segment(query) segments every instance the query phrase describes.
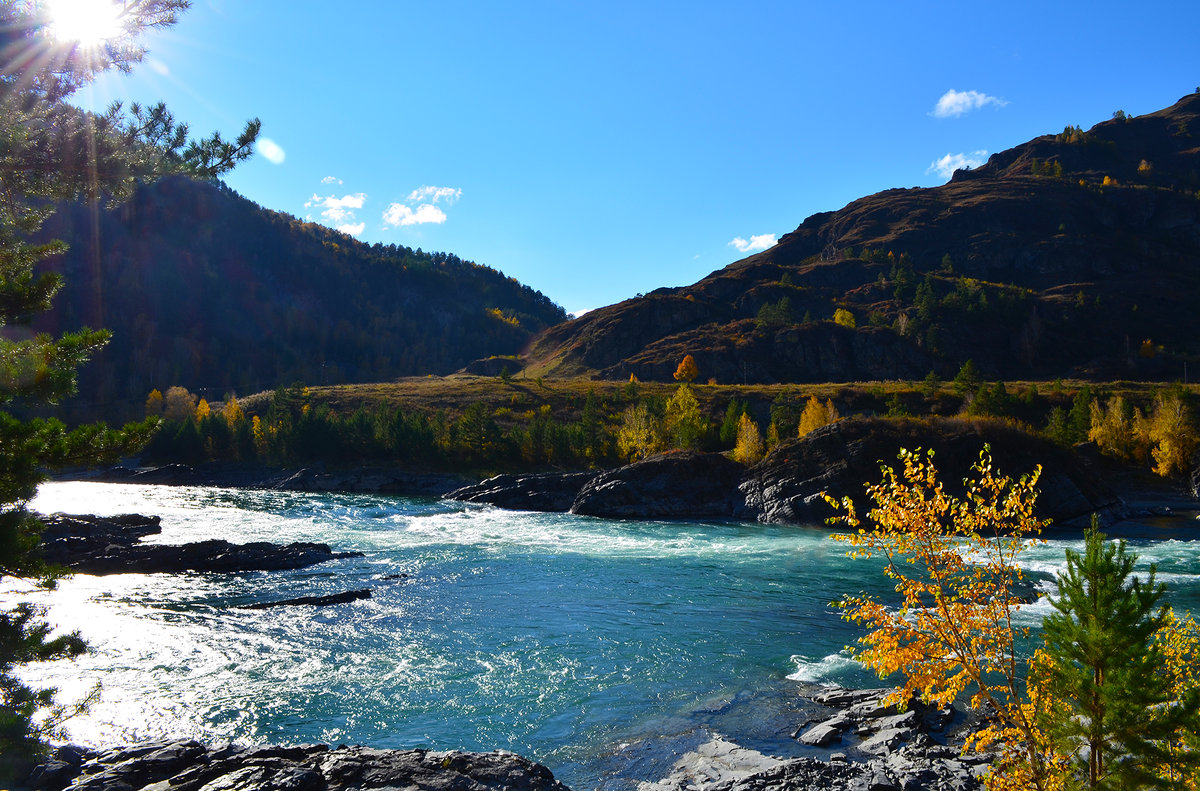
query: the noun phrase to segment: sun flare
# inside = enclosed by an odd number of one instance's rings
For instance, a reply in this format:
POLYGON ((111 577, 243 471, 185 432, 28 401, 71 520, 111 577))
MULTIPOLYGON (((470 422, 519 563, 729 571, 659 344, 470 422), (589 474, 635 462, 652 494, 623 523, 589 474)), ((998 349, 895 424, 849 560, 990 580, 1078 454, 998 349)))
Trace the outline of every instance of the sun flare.
POLYGON ((107 0, 46 0, 44 6, 48 19, 47 31, 55 40, 65 43, 74 42, 85 48, 99 47, 123 35, 122 19, 124 15, 124 4, 107 0))

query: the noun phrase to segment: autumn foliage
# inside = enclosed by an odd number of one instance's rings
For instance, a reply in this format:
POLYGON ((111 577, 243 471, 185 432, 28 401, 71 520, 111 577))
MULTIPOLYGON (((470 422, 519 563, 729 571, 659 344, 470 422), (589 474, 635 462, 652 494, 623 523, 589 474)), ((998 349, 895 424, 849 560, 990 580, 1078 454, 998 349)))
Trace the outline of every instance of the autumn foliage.
POLYGON ((894 582, 899 604, 862 594, 845 596, 839 603, 844 617, 868 627, 854 656, 883 677, 897 674, 903 682, 892 698, 901 704, 916 698, 943 706, 968 693, 973 707, 990 709, 995 716, 969 739, 965 749, 994 752, 992 767, 983 780, 990 791, 1152 788, 1200 789, 1200 680, 1195 669, 1200 658, 1200 630, 1192 618, 1181 619, 1157 603, 1163 588, 1155 584, 1153 566, 1145 584, 1132 574, 1135 557, 1094 530, 1088 533, 1086 554, 1067 552, 1067 572, 1058 576, 1059 595, 1052 600, 1055 613, 1044 621, 1044 645, 1026 659, 1020 649, 1030 634, 1014 617, 1024 602, 1014 593, 1023 576, 1018 558, 1045 526, 1033 513, 1039 469, 1014 481, 995 472, 986 446, 961 497, 948 494, 938 479, 931 453, 900 451, 901 471, 883 466, 883 481, 866 487, 874 506, 862 519, 849 498, 828 501, 841 512, 833 521, 852 529, 833 538, 851 544, 850 556, 882 558, 884 573, 894 582))
POLYGON ((868 530, 850 498, 830 502, 842 512, 835 521, 855 531, 833 536, 851 545, 851 557, 878 557, 884 559, 884 573, 893 580, 901 601, 898 607, 864 594, 846 596, 838 603, 846 618, 869 628, 855 657, 883 677, 897 672, 904 681, 893 697, 898 703, 917 698, 944 706, 969 690, 973 707, 990 706, 998 716, 977 738, 981 747, 1001 742, 1011 747, 1005 762, 1026 768, 1025 788, 1049 789, 1044 780, 1050 775, 1045 738, 1039 733, 1033 708, 1024 698, 1024 662, 1018 659, 1017 642, 1027 636, 1028 628, 1016 626, 1014 616, 1021 603, 1013 588, 1023 577, 1017 558, 1044 525, 1032 513, 1039 470, 1017 481, 998 475, 985 448, 962 498, 947 494, 937 477, 931 453, 901 451, 902 471, 884 465, 882 482, 866 487, 874 506, 867 515, 868 530))
POLYGON ((681 361, 673 375, 675 380, 686 383, 692 382, 699 374, 699 369, 692 355, 687 353, 681 361))

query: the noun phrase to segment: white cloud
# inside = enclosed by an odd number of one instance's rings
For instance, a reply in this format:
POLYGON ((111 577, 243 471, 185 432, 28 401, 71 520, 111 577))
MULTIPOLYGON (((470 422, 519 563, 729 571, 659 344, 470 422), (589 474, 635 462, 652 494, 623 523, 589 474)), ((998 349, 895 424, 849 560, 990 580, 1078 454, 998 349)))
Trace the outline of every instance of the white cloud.
POLYGON ((356 224, 345 224, 337 226, 336 229, 341 232, 352 236, 356 236, 364 231, 365 227, 365 222, 360 222, 356 224))
POLYGON ((362 208, 366 199, 365 193, 348 194, 341 197, 331 196, 320 197, 314 193, 311 199, 304 204, 304 208, 321 208, 320 216, 332 223, 340 225, 347 224, 355 220, 354 211, 362 208))
POLYGON ((445 187, 423 186, 410 193, 406 200, 407 203, 437 203, 444 200, 449 204, 461 197, 461 189, 445 187))
POLYGON ((283 163, 286 157, 286 151, 270 138, 262 137, 257 140, 255 144, 256 150, 266 159, 273 164, 278 165, 283 163))
POLYGON ((383 212, 383 219, 385 227, 406 226, 429 223, 443 224, 448 217, 442 210, 431 204, 423 204, 414 209, 402 203, 393 203, 383 212))
POLYGON ((739 237, 735 237, 729 244, 741 252, 756 252, 768 249, 776 244, 777 240, 774 234, 752 235, 749 240, 739 237))
POLYGON ((148 55, 143 61, 154 71, 163 76, 169 76, 170 72, 168 65, 162 61, 148 55))
POLYGON ((321 179, 321 184, 334 184, 341 185, 344 183, 341 179, 331 175, 325 177, 321 179))
POLYGON ((585 308, 569 312, 569 315, 573 318, 578 318, 594 310, 594 308, 585 308))
POLYGON ((991 104, 1001 107, 1009 104, 1005 100, 976 91, 970 90, 961 92, 951 89, 940 98, 931 114, 935 117, 944 118, 961 116, 967 112, 991 104))
POLYGON ((971 153, 947 154, 931 164, 925 173, 936 173, 944 179, 949 179, 956 170, 967 168, 975 168, 984 164, 987 160, 987 150, 979 150, 971 153))

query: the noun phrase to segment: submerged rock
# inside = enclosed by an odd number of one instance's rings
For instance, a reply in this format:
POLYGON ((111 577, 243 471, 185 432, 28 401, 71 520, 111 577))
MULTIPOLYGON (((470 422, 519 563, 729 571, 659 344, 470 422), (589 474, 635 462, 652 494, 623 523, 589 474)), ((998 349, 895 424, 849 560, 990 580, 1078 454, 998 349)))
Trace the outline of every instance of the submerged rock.
POLYGON ((74 763, 56 758, 35 769, 26 784, 31 788, 55 791, 66 788, 82 791, 225 791, 267 791, 271 789, 290 789, 294 791, 348 791, 352 789, 407 789, 423 791, 568 791, 546 767, 511 753, 436 752, 427 750, 385 750, 340 746, 335 749, 322 745, 291 747, 231 745, 219 748, 207 747, 196 741, 183 740, 145 744, 88 754, 74 763))
POLYGON ((41 555, 46 562, 68 568, 75 572, 99 575, 121 573, 231 572, 293 570, 336 559, 363 556, 358 552, 334 553, 326 543, 296 542, 285 545, 262 542, 239 544, 217 539, 178 545, 140 543, 141 538, 161 532, 159 518, 130 514, 108 517, 88 515, 67 515, 59 513, 41 517, 46 529, 42 533, 41 555))
POLYGON ((334 594, 318 596, 306 596, 268 602, 263 602, 240 606, 238 609, 267 609, 288 606, 328 606, 346 603, 371 598, 373 593, 368 589, 358 589, 334 594))

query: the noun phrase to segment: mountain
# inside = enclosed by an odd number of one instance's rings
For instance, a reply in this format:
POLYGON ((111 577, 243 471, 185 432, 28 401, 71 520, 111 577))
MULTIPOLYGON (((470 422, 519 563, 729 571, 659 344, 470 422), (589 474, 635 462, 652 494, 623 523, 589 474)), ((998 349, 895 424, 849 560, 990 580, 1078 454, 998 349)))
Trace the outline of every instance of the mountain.
POLYGON ((47 237, 67 239, 71 249, 50 264, 66 279, 52 310, 32 328, 56 333, 85 326, 110 328, 114 340, 81 371, 80 396, 65 405, 75 419, 140 417, 150 389, 181 385, 212 400, 231 392, 241 395, 295 383, 318 384, 377 381, 408 375, 450 373, 477 358, 518 353, 535 332, 565 319, 565 312, 544 295, 495 270, 440 253, 432 254, 399 246, 367 245, 334 230, 260 207, 225 187, 178 177, 141 187, 130 201, 112 210, 79 204, 62 207, 45 227, 47 237))
POLYGON ((728 382, 801 382, 923 378, 930 371, 947 378, 971 358, 986 378, 1181 378, 1200 351, 1200 96, 1193 93, 1167 109, 1139 117, 1117 115, 1087 131, 1072 126, 993 155, 983 167, 959 171, 940 187, 887 190, 855 201, 838 211, 813 215, 771 249, 736 262, 690 286, 661 289, 544 330, 530 349, 530 371, 545 375, 590 375, 609 378, 669 379, 684 354, 693 354, 702 378, 728 382))

